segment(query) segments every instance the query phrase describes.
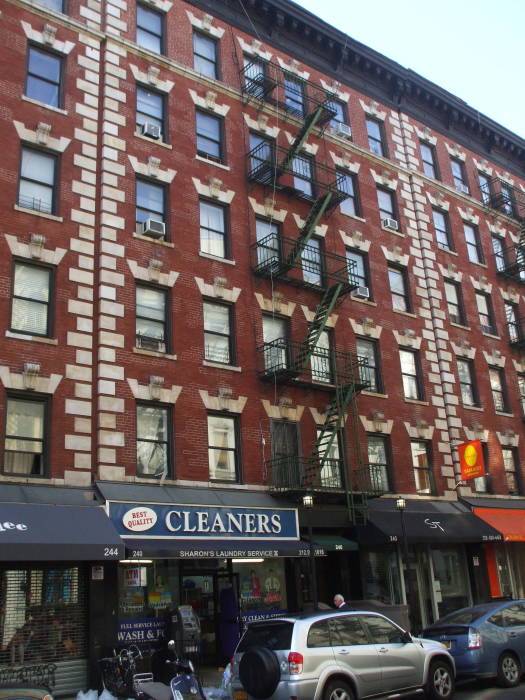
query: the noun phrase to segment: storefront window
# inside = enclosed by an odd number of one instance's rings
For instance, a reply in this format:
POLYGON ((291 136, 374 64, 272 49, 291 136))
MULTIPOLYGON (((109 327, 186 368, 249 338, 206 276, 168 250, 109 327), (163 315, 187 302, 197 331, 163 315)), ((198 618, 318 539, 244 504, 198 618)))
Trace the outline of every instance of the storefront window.
POLYGON ((441 547, 432 549, 432 560, 434 572, 434 589, 440 618, 453 611, 466 606, 470 603, 468 591, 470 590, 463 552, 459 547, 441 547))
POLYGON ((390 605, 402 603, 400 578, 397 555, 395 551, 383 549, 385 550, 370 550, 364 553, 363 568, 363 599, 377 600, 390 605))
POLYGON ((233 564, 233 571, 239 575, 240 599, 241 615, 245 621, 267 617, 287 610, 287 601, 285 581, 284 564, 283 560, 268 559, 261 562, 257 561, 233 564))

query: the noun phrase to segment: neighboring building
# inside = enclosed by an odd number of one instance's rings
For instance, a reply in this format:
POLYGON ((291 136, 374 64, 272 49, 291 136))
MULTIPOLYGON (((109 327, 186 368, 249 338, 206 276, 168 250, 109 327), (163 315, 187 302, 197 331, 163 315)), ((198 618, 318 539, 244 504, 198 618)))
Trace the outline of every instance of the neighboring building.
MULTIPOLYGON (((34 518, 37 503, 74 507, 85 549, 41 550, 30 529, 6 528, 15 543, 30 535, 33 546, 2 550, 1 580, 0 665, 59 662, 59 692, 69 692, 96 668, 95 661, 116 642, 154 640, 173 606, 190 603, 201 617, 201 654, 213 663, 227 659, 235 633, 228 626, 239 611, 243 620, 313 604, 311 565, 316 564, 319 600, 330 601, 334 592, 399 605, 412 589, 412 624, 417 628, 461 605, 504 595, 525 596, 524 458, 525 342, 521 308, 525 269, 525 142, 435 85, 353 40, 287 0, 150 0, 146 1, 8 0, 2 4, 2 133, 0 283, 6 303, 1 305, 0 500, 34 518), (489 476, 461 485, 456 444, 480 439, 489 476), (97 522, 98 540, 83 519, 101 503, 114 523, 97 522), (126 539, 129 565, 106 561, 125 557, 115 530, 126 539), (399 495, 407 501, 405 513, 395 507, 399 495), (407 543, 410 563, 402 575, 407 543)), ((72 518, 58 527, 67 535, 72 518)))

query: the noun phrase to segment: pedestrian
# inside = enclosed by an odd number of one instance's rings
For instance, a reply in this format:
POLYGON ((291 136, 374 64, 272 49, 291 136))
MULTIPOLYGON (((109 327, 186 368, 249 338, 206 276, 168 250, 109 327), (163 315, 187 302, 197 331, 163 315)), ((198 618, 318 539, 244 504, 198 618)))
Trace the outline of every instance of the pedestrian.
POLYGON ((343 596, 343 595, 338 593, 334 595, 333 602, 334 606, 339 610, 352 610, 351 606, 347 604, 343 596))

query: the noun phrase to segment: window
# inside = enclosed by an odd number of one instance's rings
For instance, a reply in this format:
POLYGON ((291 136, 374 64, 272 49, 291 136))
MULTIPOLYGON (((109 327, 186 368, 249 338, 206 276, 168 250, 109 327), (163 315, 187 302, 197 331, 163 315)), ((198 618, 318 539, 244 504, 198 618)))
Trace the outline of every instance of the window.
POLYGON ((358 357, 366 359, 369 369, 369 386, 365 387, 367 391, 379 393, 383 393, 383 389, 382 380, 379 363, 379 350, 377 341, 360 338, 356 338, 356 353, 358 357))
POLYGON ((517 374, 518 384, 519 398, 520 402, 522 411, 522 416, 525 417, 525 375, 521 374, 517 374))
POLYGON ((388 270, 389 284, 392 297, 392 305, 394 310, 406 312, 410 312, 410 305, 409 301, 407 280, 405 271, 398 268, 389 267, 388 270))
POLYGON ((423 400, 423 393, 420 368, 418 355, 416 351, 404 349, 400 349, 399 353, 404 394, 405 399, 419 400, 423 400))
POLYGON ((250 133, 250 176, 262 177, 263 175, 268 179, 273 182, 273 172, 270 167, 274 165, 274 143, 273 141, 258 134, 250 133))
POLYGON ((463 161, 451 158, 451 167, 454 185, 457 189, 464 193, 469 194, 469 188, 467 183, 465 171, 463 161))
POLYGON ((463 405, 468 406, 479 406, 479 401, 476 383, 475 384, 474 364, 472 360, 464 358, 458 358, 457 361, 458 374, 462 401, 463 405))
POLYGON ((435 150, 434 146, 423 142, 420 142, 420 149, 423 166, 423 170, 426 176, 434 179, 438 179, 438 170, 435 150))
MULTIPOLYGON (((490 485, 486 476, 482 476, 477 478, 473 479, 473 490, 478 493, 490 493, 490 485)), ((489 460, 488 447, 486 441, 481 443, 483 457, 486 471, 485 473, 488 474, 490 473, 489 460)))
POLYGON ((296 116, 302 118, 304 115, 304 98, 303 85, 302 81, 286 73, 284 80, 284 92, 285 106, 287 111, 296 116))
MULTIPOLYGON (((165 224, 166 215, 165 196, 165 186, 156 184, 145 180, 136 179, 136 219, 137 231, 141 233, 146 232, 147 228, 142 226, 147 220, 165 224)), ((166 236, 161 232, 160 237, 166 236)))
POLYGON ((159 54, 163 52, 164 17, 160 12, 147 8, 141 4, 137 4, 137 17, 136 40, 137 44, 141 47, 159 54))
POLYGON ((323 435, 323 440, 324 446, 320 448, 319 457, 323 460, 323 464, 321 468, 320 475, 321 485, 326 488, 341 488, 342 484, 341 473, 342 462, 340 456, 339 437, 337 433, 333 436, 332 444, 328 447, 328 441, 332 439, 333 431, 324 431, 321 428, 317 428, 317 440, 323 435))
POLYGON ((466 321, 462 296, 461 287, 459 283, 453 282, 445 279, 444 286, 446 303, 451 322, 461 325, 466 325, 466 321))
POLYGON ((377 197, 380 216, 380 219, 382 226, 385 219, 392 219, 397 221, 396 216, 396 207, 394 195, 393 191, 377 188, 377 197))
POLYGON ((484 173, 478 172, 478 179, 480 191, 481 201, 486 207, 491 205, 493 190, 490 178, 486 175, 484 173))
POLYGON ((14 268, 13 293, 11 315, 11 330, 18 332, 42 336, 51 336, 50 307, 52 272, 50 268, 20 262, 16 262, 14 268))
POLYGON ((165 132, 165 99, 163 95, 144 87, 137 86, 136 99, 136 127, 140 130, 147 136, 157 137, 146 125, 151 125, 159 128, 160 134, 160 138, 163 139, 165 132))
POLYGON ((433 478, 431 466, 431 461, 429 453, 429 445, 426 441, 412 440, 411 445, 412 465, 413 465, 416 490, 418 494, 432 494, 434 490, 433 485, 433 478))
POLYGON ((260 268, 272 267, 273 266, 277 267, 280 261, 281 256, 280 249, 280 233, 279 226, 274 222, 256 218, 257 259, 257 263, 260 268))
POLYGON ((337 185, 338 189, 346 194, 347 198, 340 203, 340 211, 345 214, 351 216, 360 216, 360 210, 359 201, 357 193, 357 183, 355 175, 343 171, 337 170, 337 185))
POLYGON ((469 261, 476 263, 484 263, 484 258, 478 231, 476 227, 470 224, 464 223, 463 225, 468 257, 469 261))
POLYGON ((348 265, 349 278, 351 282, 355 283, 360 286, 369 287, 368 262, 366 253, 351 249, 346 249, 346 257, 348 265))
POLYGON ((337 100, 330 100, 327 105, 329 109, 335 112, 335 116, 330 120, 329 124, 332 129, 337 130, 339 124, 347 124, 346 108, 344 104, 337 100))
POLYGON ((504 240, 499 236, 492 236, 492 247, 495 259, 496 268, 498 272, 504 271, 508 265, 506 250, 504 246, 504 240))
POLYGON ((314 193, 313 182, 313 162, 309 157, 303 156, 295 156, 292 160, 293 184, 294 188, 308 197, 312 197, 314 193))
POLYGON ((518 342, 521 339, 522 335, 520 323, 518 315, 518 307, 514 304, 505 301, 504 308, 510 343, 518 342))
POLYGON ((170 421, 170 410, 166 407, 149 404, 138 404, 136 408, 137 434, 137 475, 143 477, 152 477, 157 478, 166 477, 169 473, 170 421))
POLYGON ((204 328, 205 360, 223 364, 232 364, 233 360, 232 333, 231 307, 227 305, 211 302, 204 302, 203 310, 204 312, 204 328))
POLYGON ((389 452, 386 437, 373 435, 367 435, 368 445, 368 457, 369 469, 372 491, 380 493, 390 492, 389 475, 389 452))
POLYGON ((222 121, 220 118, 204 112, 196 111, 196 124, 197 152, 200 156, 205 157, 218 162, 223 162, 223 138, 222 121))
POLYGON ((508 412, 509 410, 507 396, 504 373, 503 369, 498 367, 489 367, 489 380, 495 408, 496 411, 503 412, 508 412))
POLYGON ((51 106, 57 107, 61 107, 62 102, 61 97, 61 87, 62 59, 58 55, 29 45, 25 94, 29 97, 51 106))
POLYGON ((238 481, 237 427, 235 417, 219 415, 208 415, 208 440, 209 474, 211 481, 217 481, 234 482, 238 481))
POLYGON ((504 213, 511 217, 516 217, 516 204, 515 199, 514 192, 512 187, 501 182, 500 188, 502 203, 502 209, 504 213))
POLYGON ((7 397, 6 416, 4 466, 4 473, 29 476, 43 476, 45 472, 46 430, 47 404, 46 400, 29 400, 16 396, 7 397))
POLYGON ((57 157, 40 151, 23 147, 22 152, 18 204, 22 207, 46 213, 56 213, 56 203, 57 157))
POLYGON ((264 368, 268 371, 275 372, 284 369, 288 367, 288 339, 289 335, 288 320, 284 318, 272 315, 263 315, 264 368))
POLYGON ((386 157, 387 155, 383 131, 383 125, 382 123, 372 119, 366 119, 366 127, 367 131, 369 148, 374 154, 386 157))
POLYGON ((218 79, 217 44, 215 40, 194 31, 193 36, 193 49, 194 67, 196 71, 210 78, 214 79, 218 79))
POLYGON ((518 478, 518 469, 519 461, 516 448, 502 448, 503 465, 504 467, 506 482, 509 494, 514 495, 520 495, 520 490, 518 478))
POLYGON ((298 423, 288 420, 277 420, 273 419, 270 421, 271 439, 272 480, 273 486, 282 486, 296 488, 302 485, 303 481, 303 476, 300 469, 301 459, 300 444, 298 432, 298 423))
POLYGON ((266 69, 266 64, 261 60, 246 56, 244 56, 244 87, 245 91, 256 98, 263 99, 265 95, 266 69))
POLYGON ((48 8, 57 12, 64 13, 64 5, 63 0, 38 0, 38 4, 48 8))
POLYGON ((317 382, 328 383, 333 383, 332 352, 332 337, 329 331, 323 330, 320 335, 314 348, 310 359, 312 380, 317 382))
POLYGON ((309 284, 321 286, 323 281, 323 268, 322 245, 321 241, 316 238, 311 238, 306 246, 305 245, 301 253, 301 257, 303 280, 309 284))
POLYGON ((453 245, 452 245, 450 228, 447 213, 434 209, 432 212, 433 220, 438 247, 445 250, 453 250, 453 245))
POLYGON ((228 253, 227 247, 226 226, 226 211, 224 207, 201 200, 199 204, 200 210, 200 248, 201 252, 225 259, 228 253))
POLYGON ((139 285, 136 289, 136 347, 157 352, 167 352, 167 291, 158 288, 139 285))
POLYGON ((370 644, 368 637, 358 617, 356 616, 338 616, 328 620, 331 637, 332 646, 345 646, 366 645, 370 644))
POLYGON ((491 301, 489 295, 482 293, 476 292, 475 297, 481 325, 482 331, 489 334, 496 335, 497 333, 493 314, 491 301))

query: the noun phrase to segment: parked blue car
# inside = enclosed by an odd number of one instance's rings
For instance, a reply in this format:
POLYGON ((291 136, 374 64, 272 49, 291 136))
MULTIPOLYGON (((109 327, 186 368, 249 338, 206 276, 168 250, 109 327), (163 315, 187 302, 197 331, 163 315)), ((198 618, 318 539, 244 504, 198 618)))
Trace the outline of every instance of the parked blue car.
POLYGON ((525 665, 525 600, 500 600, 460 609, 447 615, 423 630, 421 636, 443 642, 455 660, 457 677, 471 677, 496 678, 499 685, 509 687, 519 685, 525 665))

